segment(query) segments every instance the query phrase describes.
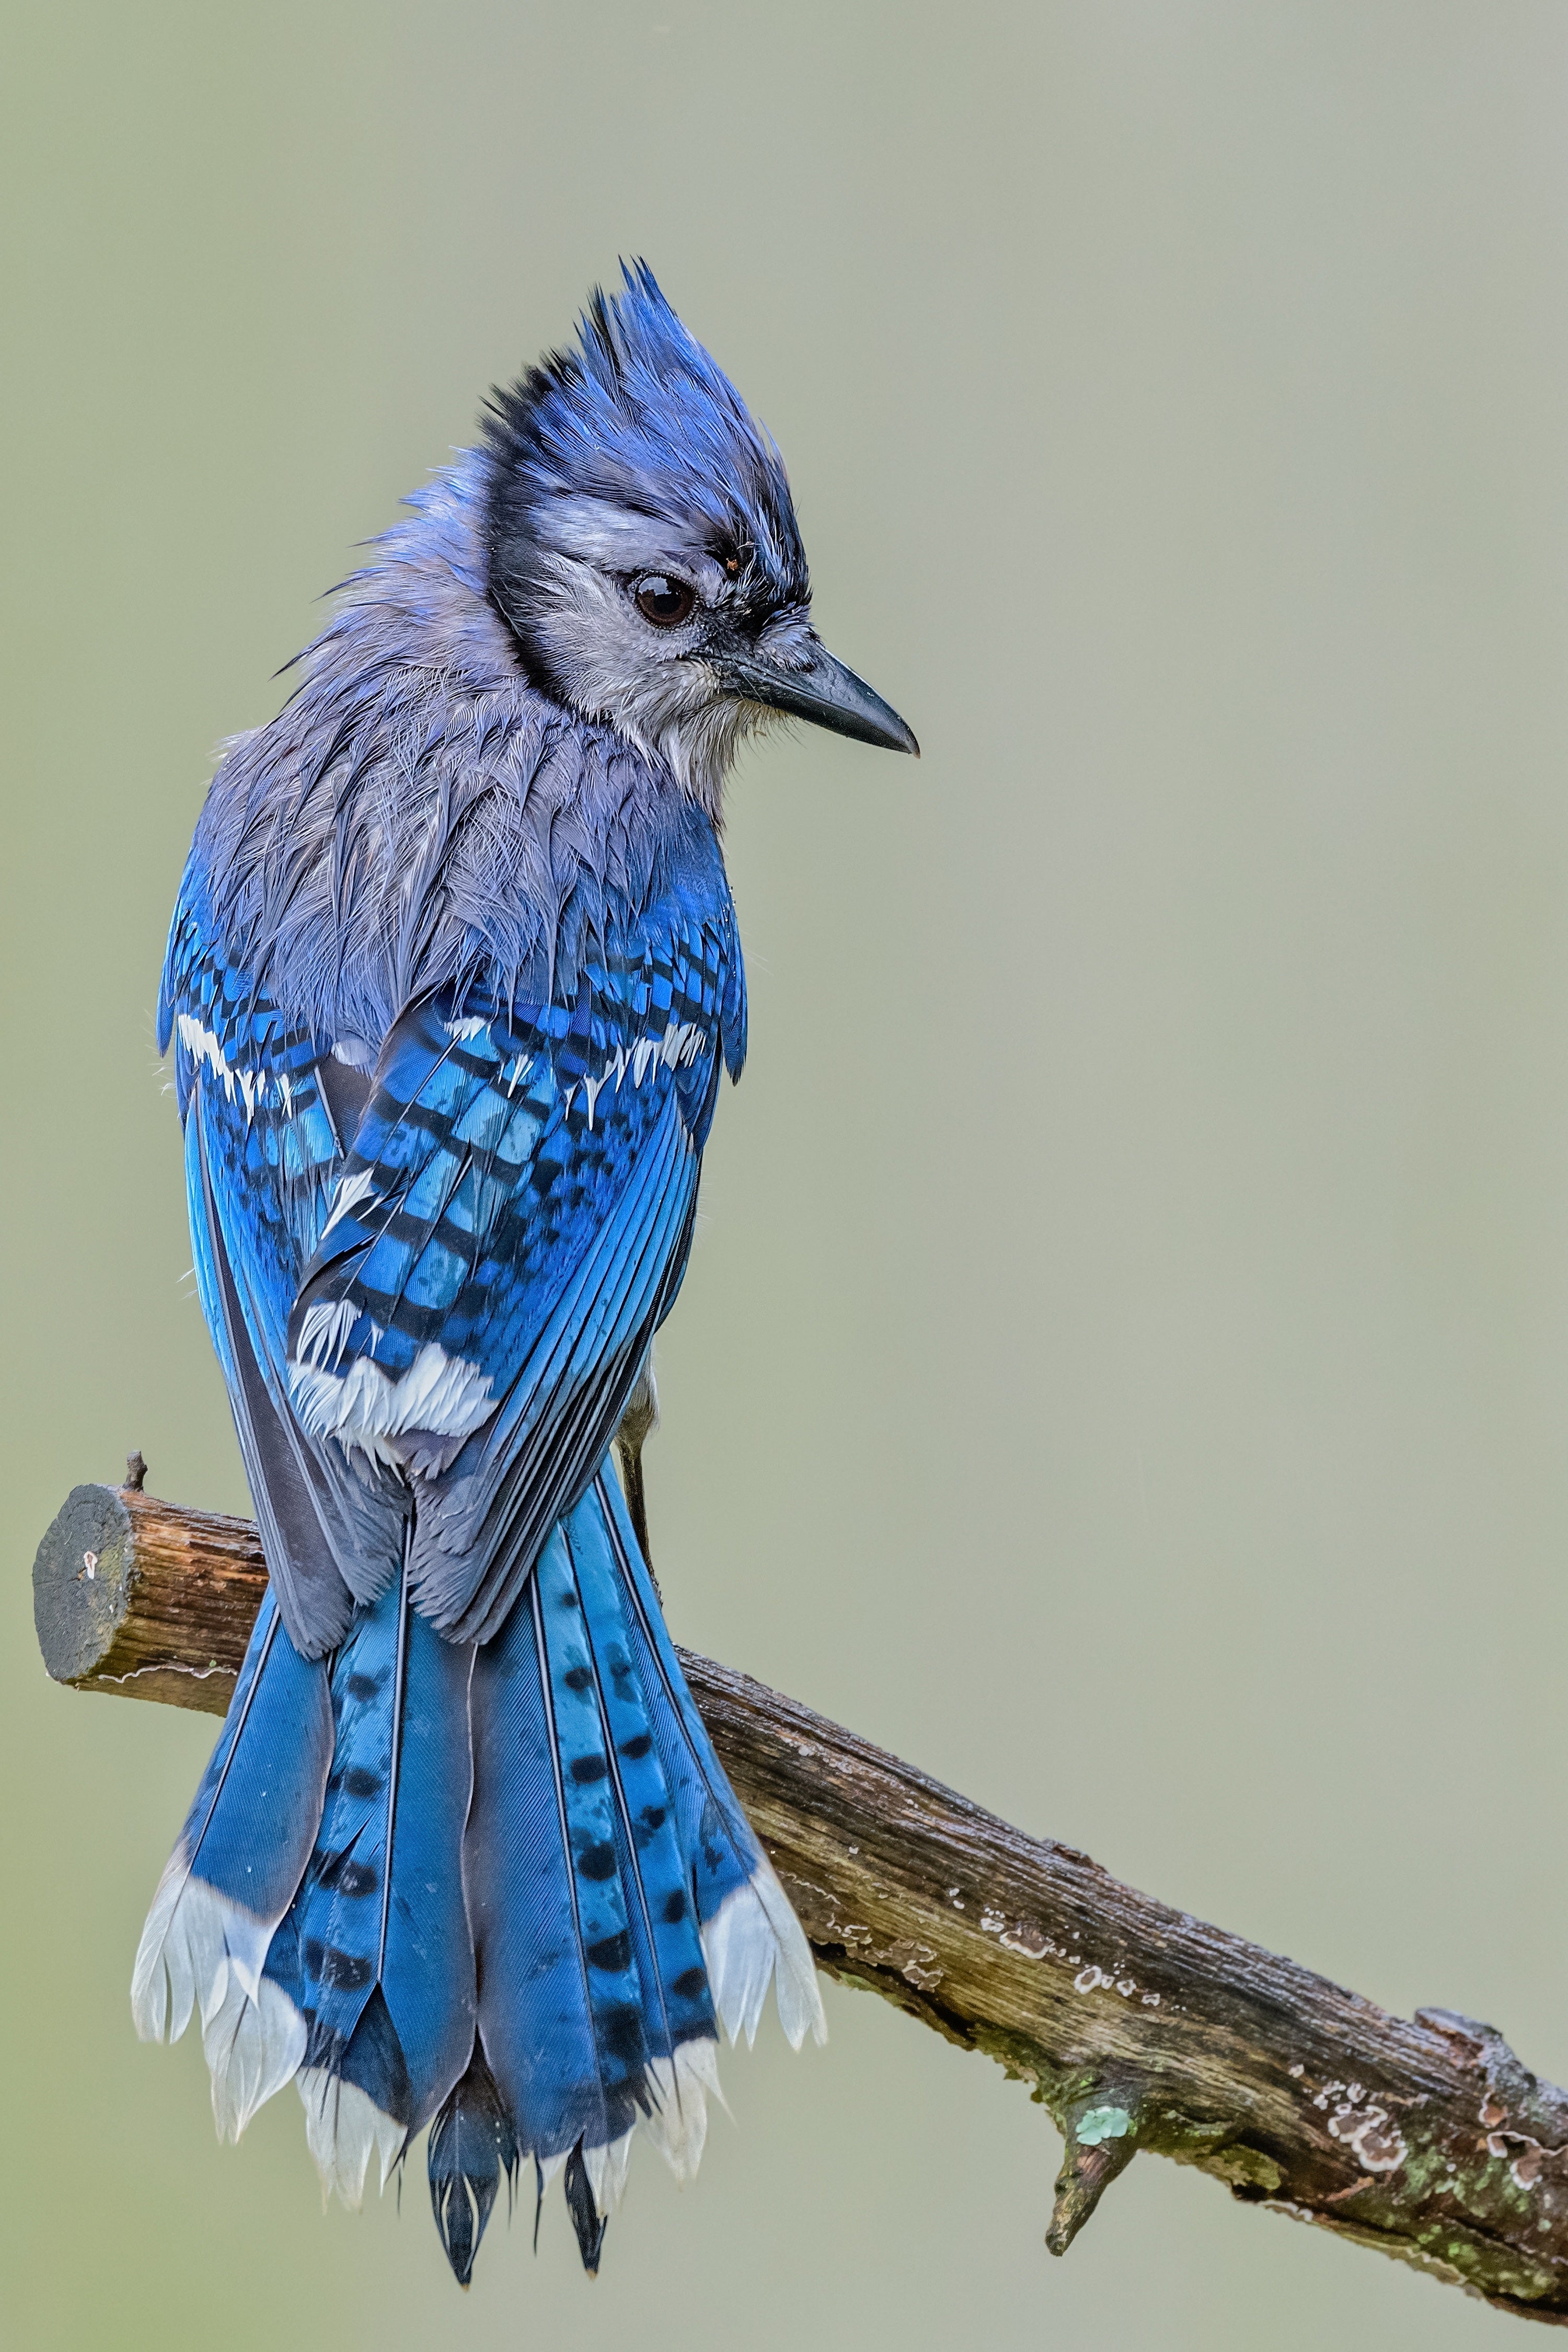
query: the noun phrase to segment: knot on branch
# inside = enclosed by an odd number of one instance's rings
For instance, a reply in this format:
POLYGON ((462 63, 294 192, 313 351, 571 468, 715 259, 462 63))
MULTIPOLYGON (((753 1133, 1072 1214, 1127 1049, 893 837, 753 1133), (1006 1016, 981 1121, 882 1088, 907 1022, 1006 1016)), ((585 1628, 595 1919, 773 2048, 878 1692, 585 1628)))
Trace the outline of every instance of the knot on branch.
POLYGON ((1105 2190, 1129 2165, 1137 2148, 1145 2109, 1142 2091, 1125 2077, 1100 2079, 1067 2108, 1060 2119, 1065 2143, 1063 2161, 1055 2184, 1055 2202, 1045 2241, 1053 2255, 1062 2256, 1094 2212, 1105 2190))

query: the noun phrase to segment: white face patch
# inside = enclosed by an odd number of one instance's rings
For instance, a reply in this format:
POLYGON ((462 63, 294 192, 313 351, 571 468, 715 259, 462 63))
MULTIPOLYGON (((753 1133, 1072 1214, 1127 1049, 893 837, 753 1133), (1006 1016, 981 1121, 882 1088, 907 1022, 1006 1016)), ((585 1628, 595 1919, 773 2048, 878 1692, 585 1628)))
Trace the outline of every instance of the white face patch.
MULTIPOLYGON (((553 546, 541 551, 530 586, 525 625, 565 697, 580 712, 610 724, 651 760, 668 763, 682 791, 718 821, 724 782, 741 740, 776 715, 731 693, 702 654, 701 618, 665 632, 657 630, 637 612, 623 581, 594 562, 553 546)), ((689 548, 641 566, 615 565, 615 571, 662 568, 702 585, 708 572, 722 582, 722 569, 689 548)))

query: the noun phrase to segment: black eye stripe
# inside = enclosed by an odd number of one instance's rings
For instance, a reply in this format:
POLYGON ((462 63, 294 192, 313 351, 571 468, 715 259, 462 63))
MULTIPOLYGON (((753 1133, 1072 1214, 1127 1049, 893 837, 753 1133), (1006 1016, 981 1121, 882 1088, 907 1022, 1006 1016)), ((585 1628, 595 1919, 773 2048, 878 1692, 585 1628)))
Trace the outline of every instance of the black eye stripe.
POLYGON ((656 626, 668 628, 681 625, 690 615, 696 603, 695 592, 688 583, 663 573, 651 572, 642 576, 635 585, 634 599, 642 616, 656 626))

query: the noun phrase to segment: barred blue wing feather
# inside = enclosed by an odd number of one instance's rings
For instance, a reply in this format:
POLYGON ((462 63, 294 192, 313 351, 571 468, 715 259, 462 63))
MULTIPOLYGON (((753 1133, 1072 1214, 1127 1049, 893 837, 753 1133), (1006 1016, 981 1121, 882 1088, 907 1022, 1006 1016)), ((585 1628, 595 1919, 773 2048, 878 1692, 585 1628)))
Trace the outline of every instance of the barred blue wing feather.
POLYGON ((739 1052, 740 987, 726 908, 706 922, 656 908, 641 928, 641 945, 587 966, 572 1004, 502 1005, 491 992, 447 988, 410 1007, 394 1027, 377 1065, 375 1087, 339 1178, 289 1322, 290 1399, 303 1427, 406 1465, 416 1499, 413 1581, 416 1602, 442 1630, 465 1639, 495 1636, 552 1525, 577 1501, 622 1415, 656 1327, 670 1307, 685 1266, 700 1155, 722 1056, 739 1052))

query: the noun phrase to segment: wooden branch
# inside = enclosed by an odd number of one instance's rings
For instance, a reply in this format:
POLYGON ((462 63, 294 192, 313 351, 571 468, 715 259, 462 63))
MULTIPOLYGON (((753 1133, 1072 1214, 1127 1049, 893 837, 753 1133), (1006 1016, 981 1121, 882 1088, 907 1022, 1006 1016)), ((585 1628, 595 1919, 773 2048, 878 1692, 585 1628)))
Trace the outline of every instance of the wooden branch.
MULTIPOLYGON (((1568 2096, 1523 2068, 1494 2028, 1432 2009, 1406 2022, 1293 1964, 1121 1885, 1080 1852, 1025 1834, 805 1708, 703 1658, 683 1652, 684 1669, 721 1758, 799 1912, 821 1968, 842 1982, 876 1991, 952 2042, 992 2056, 1048 2108, 1067 2142, 1047 2244, 1062 2253, 1136 2151, 1189 2162, 1229 2185, 1233 2194, 1406 2261, 1513 2314, 1568 2326, 1568 2096)), ((42 1541, 34 1570, 37 1627, 48 1672, 75 1687, 155 1698, 221 1715, 265 1584, 260 1545, 249 1522, 180 1508, 141 1493, 134 1456, 130 1487, 78 1486, 42 1541)))

